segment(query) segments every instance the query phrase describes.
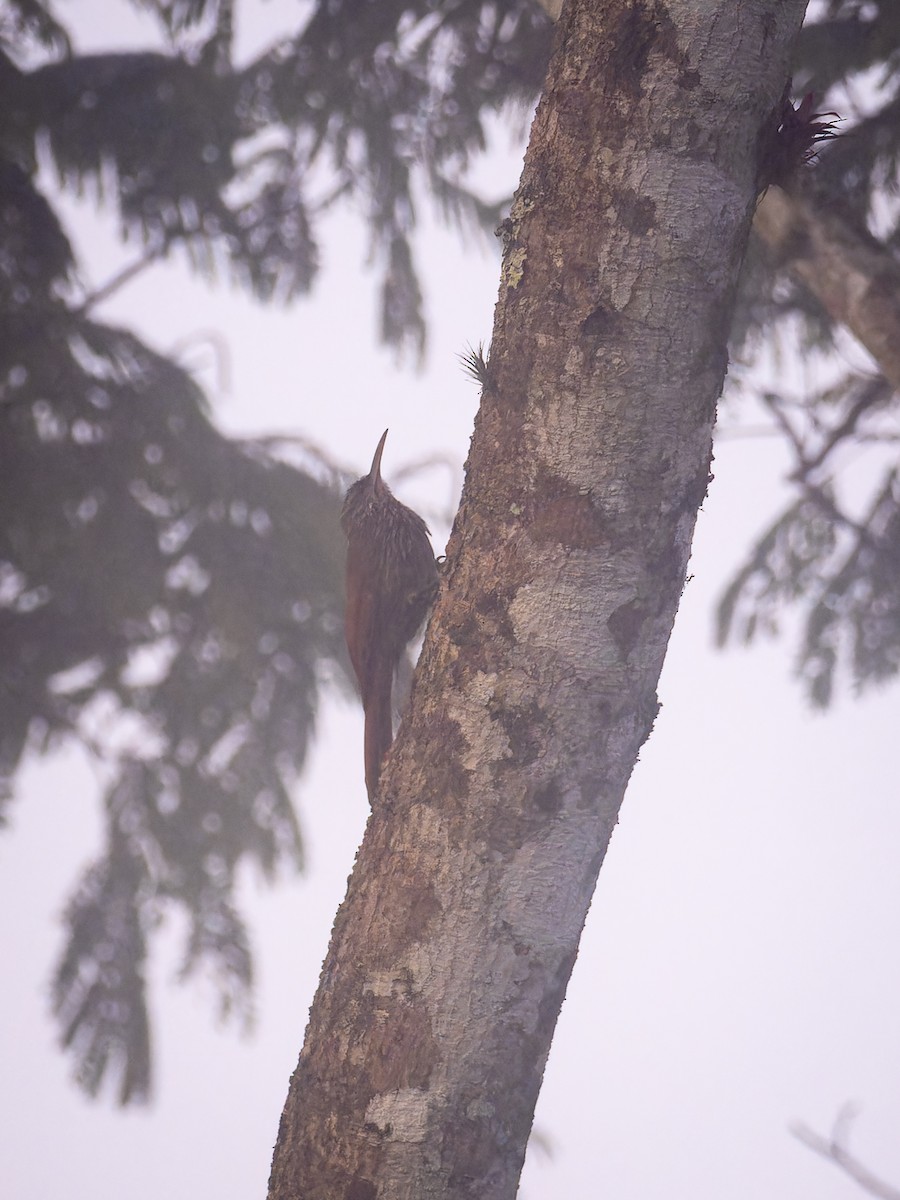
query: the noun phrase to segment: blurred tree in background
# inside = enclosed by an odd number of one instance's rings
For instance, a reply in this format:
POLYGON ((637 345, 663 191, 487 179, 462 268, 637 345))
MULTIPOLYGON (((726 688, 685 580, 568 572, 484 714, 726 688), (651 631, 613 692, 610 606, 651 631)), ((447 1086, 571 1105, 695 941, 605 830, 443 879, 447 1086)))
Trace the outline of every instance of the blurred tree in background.
MULTIPOLYGON (((282 863, 300 865, 302 844, 289 793, 310 745, 322 679, 348 687, 340 621, 343 548, 336 520, 343 481, 323 465, 308 474, 275 458, 269 444, 224 438, 209 418, 201 389, 181 366, 92 315, 99 299, 80 284, 78 258, 52 202, 56 188, 101 196, 131 247, 119 283, 148 263, 180 251, 199 273, 228 277, 262 301, 287 303, 309 291, 317 271, 316 222, 332 206, 349 200, 364 214, 379 275, 382 339, 402 353, 423 354, 425 331, 414 243, 417 198, 427 194, 447 221, 494 230, 504 211, 466 186, 467 168, 487 146, 489 121, 499 113, 520 117, 539 92, 552 38, 552 21, 533 0, 330 0, 299 8, 298 28, 245 63, 234 60, 234 25, 254 9, 225 0, 131 0, 165 36, 165 52, 78 54, 76 17, 67 28, 41 0, 8 0, 0 13, 0 589, 0 783, 7 802, 22 758, 77 739, 110 763, 105 851, 80 882, 66 914, 67 942, 54 979, 54 1005, 82 1085, 93 1094, 112 1075, 123 1104, 149 1096, 151 1055, 144 975, 149 940, 166 905, 180 906, 191 923, 183 970, 212 967, 226 1012, 246 1013, 253 972, 249 939, 232 897, 237 866, 249 857, 270 874, 282 863)), ((774 631, 785 604, 796 604, 804 626, 798 669, 813 700, 827 704, 841 668, 860 686, 892 677, 900 664, 900 495, 895 456, 900 320, 898 166, 900 151, 900 14, 893 0, 813 3, 798 48, 795 88, 845 116, 841 136, 791 195, 772 189, 788 213, 760 206, 735 336, 734 427, 762 406, 795 458, 796 500, 762 537, 723 599, 718 619, 721 638, 774 631), (812 360, 827 384, 793 396, 758 383, 774 351, 812 360), (864 471, 843 472, 850 449, 871 448, 864 471)))
POLYGON ((724 595, 718 613, 719 639, 777 633, 783 608, 796 605, 801 630, 796 669, 809 700, 826 707, 842 674, 859 689, 894 678, 900 666, 900 481, 897 476, 898 410, 900 375, 900 8, 889 0, 824 0, 810 5, 797 47, 794 83, 797 93, 815 92, 817 107, 837 110, 843 118, 840 137, 823 149, 815 169, 787 192, 772 188, 758 208, 731 351, 745 366, 736 370, 726 398, 739 403, 741 392, 754 396, 792 458, 793 500, 760 538, 724 595), (784 362, 808 364, 809 386, 801 393, 784 389, 784 362))

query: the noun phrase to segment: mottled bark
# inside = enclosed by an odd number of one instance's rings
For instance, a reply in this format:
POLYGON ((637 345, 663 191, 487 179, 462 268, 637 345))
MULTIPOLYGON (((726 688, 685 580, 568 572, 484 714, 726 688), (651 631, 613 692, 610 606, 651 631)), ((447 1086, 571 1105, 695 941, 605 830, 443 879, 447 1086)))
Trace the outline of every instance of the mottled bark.
POLYGON ((772 187, 760 203, 753 229, 776 255, 780 264, 802 281, 836 323, 845 325, 870 353, 893 388, 900 394, 900 266, 890 252, 866 231, 854 228, 843 211, 827 206, 813 194, 789 193, 772 187))
POLYGON ((656 686, 683 583, 696 512, 707 488, 714 409, 723 379, 733 292, 752 214, 761 134, 784 88, 790 45, 803 16, 803 0, 573 1, 561 15, 553 58, 510 220, 489 367, 443 582, 414 685, 410 713, 399 731, 333 937, 281 1124, 270 1184, 270 1200, 427 1200, 432 1197, 498 1200, 514 1196, 544 1065, 595 883, 633 764, 657 714, 656 686))

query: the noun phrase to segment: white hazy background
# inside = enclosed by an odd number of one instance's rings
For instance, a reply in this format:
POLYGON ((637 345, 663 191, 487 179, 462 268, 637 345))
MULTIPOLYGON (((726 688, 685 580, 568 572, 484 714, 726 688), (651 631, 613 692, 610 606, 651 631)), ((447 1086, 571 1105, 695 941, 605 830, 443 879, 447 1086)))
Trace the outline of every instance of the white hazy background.
MULTIPOLYGON (((552 1049, 535 1122, 551 1152, 531 1150, 521 1186, 526 1200, 679 1197, 701 1200, 861 1196, 860 1188, 791 1137, 788 1123, 798 1118, 827 1133, 845 1101, 860 1105, 851 1147, 878 1173, 900 1186, 900 896, 896 689, 855 699, 846 690, 828 715, 811 715, 789 675, 792 642, 716 654, 712 648, 712 607, 722 587, 783 498, 788 461, 776 439, 722 440, 716 449, 715 480, 700 517, 691 572, 660 687, 663 709, 636 769, 603 870, 552 1049)), ((255 941, 258 980, 256 1032, 247 1038, 216 1024, 212 988, 174 985, 182 928, 171 918, 150 963, 156 1099, 149 1109, 120 1112, 108 1097, 91 1103, 75 1088, 48 1014, 48 982, 60 945, 60 913, 76 878, 100 847, 99 780, 88 760, 74 749, 24 771, 10 829, 0 839, 0 1195, 7 1200, 182 1200, 263 1198, 277 1125, 333 921, 366 819, 359 711, 333 697, 323 705, 315 751, 296 796, 308 850, 307 874, 269 889, 249 870, 240 889, 255 941)), ((312 297, 287 311, 260 308, 224 286, 210 291, 176 264, 149 270, 101 309, 100 316, 131 325, 155 347, 168 350, 197 332, 214 331, 227 343, 231 377, 225 392, 201 350, 191 351, 222 427, 235 434, 305 434, 347 467, 365 470, 380 432, 390 426, 385 473, 436 454, 456 464, 457 479, 434 467, 399 489, 406 500, 432 512, 451 503, 467 450, 478 395, 454 356, 489 335, 500 267, 496 250, 426 224, 418 240, 430 321, 427 370, 402 372, 376 341, 375 280, 363 268, 367 238, 357 215, 345 210, 323 226, 323 271, 312 297)), ((133 49, 153 44, 154 26, 126 5, 81 0, 75 14, 78 50, 133 49)), ((105 282, 123 263, 114 216, 66 199, 64 210, 90 288, 105 282)), ((237 5, 241 44, 247 54, 297 18, 298 8, 280 1, 237 5)), ((505 136, 478 176, 498 196, 515 187, 520 153, 505 136)))

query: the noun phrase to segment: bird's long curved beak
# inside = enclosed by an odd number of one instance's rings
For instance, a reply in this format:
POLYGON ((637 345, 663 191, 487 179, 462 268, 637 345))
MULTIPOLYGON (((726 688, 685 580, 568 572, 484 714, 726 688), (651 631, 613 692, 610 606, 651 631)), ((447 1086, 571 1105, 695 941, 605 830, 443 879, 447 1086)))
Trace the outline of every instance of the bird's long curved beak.
POLYGON ((374 488, 382 483, 381 474, 381 461, 386 438, 389 431, 386 428, 379 441, 374 454, 369 474, 369 478, 374 488))

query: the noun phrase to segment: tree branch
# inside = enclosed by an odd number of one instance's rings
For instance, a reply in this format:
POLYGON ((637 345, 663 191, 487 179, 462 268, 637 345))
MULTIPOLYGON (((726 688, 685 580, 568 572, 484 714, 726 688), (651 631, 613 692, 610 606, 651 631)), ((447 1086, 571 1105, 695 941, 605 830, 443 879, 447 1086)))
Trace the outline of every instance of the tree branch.
POLYGON ((825 206, 809 189, 790 193, 772 186, 758 204, 753 229, 779 258, 782 265, 807 286, 835 322, 845 325, 873 357, 893 389, 900 394, 900 265, 885 247, 865 231, 854 229, 839 209, 825 206))
POLYGON ((792 1125, 790 1131, 801 1142, 816 1153, 842 1170, 868 1193, 882 1200, 900 1200, 900 1189, 894 1187, 874 1174, 849 1151, 847 1144, 849 1137, 849 1128, 857 1113, 852 1105, 845 1105, 837 1116, 830 1137, 821 1136, 800 1121, 792 1125))
POLYGON ((114 293, 156 262, 165 252, 165 246, 156 245, 150 247, 138 258, 120 270, 105 283, 87 296, 75 311, 75 316, 86 316, 98 305, 111 297, 114 293))

